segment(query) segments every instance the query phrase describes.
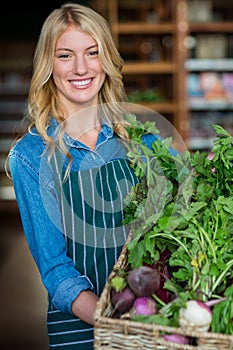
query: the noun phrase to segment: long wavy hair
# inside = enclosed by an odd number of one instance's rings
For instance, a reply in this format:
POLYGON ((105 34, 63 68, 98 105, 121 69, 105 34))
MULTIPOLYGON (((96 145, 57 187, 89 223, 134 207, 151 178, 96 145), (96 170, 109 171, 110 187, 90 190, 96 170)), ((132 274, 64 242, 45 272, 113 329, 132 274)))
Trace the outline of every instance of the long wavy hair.
MULTIPOLYGON (((122 74, 123 60, 116 47, 112 37, 110 27, 107 20, 90 7, 70 2, 66 2, 59 8, 52 11, 43 24, 34 54, 33 65, 33 72, 29 90, 26 115, 29 120, 29 132, 35 126, 37 130, 52 150, 55 149, 55 142, 47 133, 47 127, 51 118, 54 117, 60 122, 64 122, 65 118, 65 110, 59 101, 57 90, 52 77, 55 46, 58 39, 61 35, 71 24, 75 24, 84 32, 91 36, 96 42, 98 46, 99 56, 100 62, 105 73, 106 77, 98 96, 98 105, 101 106, 101 114, 104 115, 104 119, 122 139, 127 139, 126 124, 124 117, 124 103, 126 100, 126 95, 123 83, 122 74)), ((67 154, 63 141, 62 129, 58 138, 61 149, 67 154)))

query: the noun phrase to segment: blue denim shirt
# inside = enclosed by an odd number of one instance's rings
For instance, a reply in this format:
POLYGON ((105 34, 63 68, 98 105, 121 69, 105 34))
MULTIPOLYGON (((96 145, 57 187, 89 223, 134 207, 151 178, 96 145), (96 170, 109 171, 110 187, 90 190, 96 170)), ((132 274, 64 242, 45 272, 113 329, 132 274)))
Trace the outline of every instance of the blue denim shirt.
MULTIPOLYGON (((9 156, 9 165, 17 201, 21 217, 23 227, 29 248, 40 272, 41 278, 44 285, 52 299, 53 304, 63 312, 72 313, 71 308, 72 303, 82 290, 93 289, 93 285, 87 276, 83 276, 75 267, 72 259, 67 256, 67 250, 66 241, 62 229, 60 210, 58 196, 56 192, 52 169, 46 151, 46 144, 34 128, 33 133, 27 133, 11 150, 9 156)), ((65 134, 64 139, 73 157, 72 170, 77 171, 83 169, 94 168, 112 160, 126 157, 126 151, 114 134, 113 130, 106 125, 103 125, 99 134, 95 150, 91 150, 83 144, 65 134)), ((52 135, 58 125, 55 119, 52 119, 52 123, 48 128, 48 134, 52 135)), ((149 146, 155 140, 156 136, 151 135, 147 135, 145 139, 149 146)))

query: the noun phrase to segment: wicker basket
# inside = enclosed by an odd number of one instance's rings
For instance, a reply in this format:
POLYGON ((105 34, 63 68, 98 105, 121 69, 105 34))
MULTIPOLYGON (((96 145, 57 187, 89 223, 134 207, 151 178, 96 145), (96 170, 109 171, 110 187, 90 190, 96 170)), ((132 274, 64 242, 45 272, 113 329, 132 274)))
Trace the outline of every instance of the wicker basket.
MULTIPOLYGON (((113 349, 126 350, 167 350, 171 349, 186 350, 228 350, 233 349, 233 336, 218 333, 206 332, 194 332, 187 329, 148 324, 128 320, 111 318, 111 314, 112 308, 110 300, 110 284, 107 282, 97 305, 95 316, 95 321, 94 334, 95 338, 94 343, 94 349, 103 350, 113 349), (186 335, 193 339, 196 345, 183 345, 164 340, 163 335, 164 333, 169 334, 179 334, 186 335)), ((119 258, 114 268, 109 277, 109 279, 115 275, 115 271, 119 269, 127 266, 127 249, 125 245, 119 258)))

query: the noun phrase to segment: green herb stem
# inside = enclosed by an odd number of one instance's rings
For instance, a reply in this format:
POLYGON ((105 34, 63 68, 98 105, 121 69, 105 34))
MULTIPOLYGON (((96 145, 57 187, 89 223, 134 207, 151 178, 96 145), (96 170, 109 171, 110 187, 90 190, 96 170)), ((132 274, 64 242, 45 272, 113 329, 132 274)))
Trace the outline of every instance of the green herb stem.
POLYGON ((223 271, 217 279, 212 288, 212 293, 213 293, 224 277, 228 271, 233 265, 233 259, 231 260, 229 262, 228 261, 226 265, 227 265, 226 269, 223 271))
POLYGON ((199 229, 201 233, 203 233, 212 251, 214 262, 216 263, 217 260, 216 257, 215 249, 209 237, 207 232, 200 226, 199 229))
POLYGON ((168 238, 170 240, 175 240, 178 244, 179 245, 184 249, 192 261, 192 257, 187 247, 176 237, 168 234, 162 233, 156 233, 150 236, 153 237, 157 237, 162 236, 160 237, 168 238))
POLYGON ((156 294, 152 294, 153 299, 157 302, 163 307, 167 304, 161 300, 156 294))

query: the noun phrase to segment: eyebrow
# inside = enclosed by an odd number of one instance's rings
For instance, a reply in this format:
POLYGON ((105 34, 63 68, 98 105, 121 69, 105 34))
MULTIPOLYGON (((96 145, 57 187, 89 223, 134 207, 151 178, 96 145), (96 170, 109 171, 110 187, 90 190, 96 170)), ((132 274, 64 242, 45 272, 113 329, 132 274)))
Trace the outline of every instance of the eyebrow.
MULTIPOLYGON (((55 51, 55 52, 58 51, 63 50, 72 52, 70 51, 74 51, 68 48, 57 48, 55 51)), ((86 48, 85 50, 89 50, 95 48, 97 48, 99 46, 96 44, 92 45, 91 46, 86 48)))

